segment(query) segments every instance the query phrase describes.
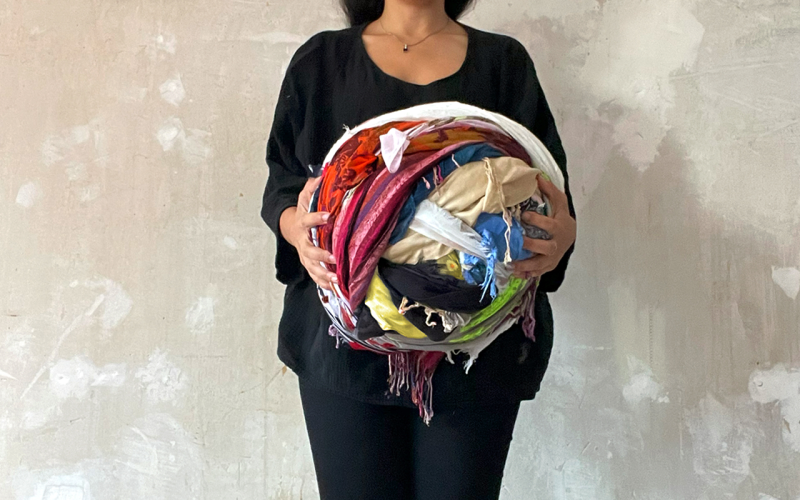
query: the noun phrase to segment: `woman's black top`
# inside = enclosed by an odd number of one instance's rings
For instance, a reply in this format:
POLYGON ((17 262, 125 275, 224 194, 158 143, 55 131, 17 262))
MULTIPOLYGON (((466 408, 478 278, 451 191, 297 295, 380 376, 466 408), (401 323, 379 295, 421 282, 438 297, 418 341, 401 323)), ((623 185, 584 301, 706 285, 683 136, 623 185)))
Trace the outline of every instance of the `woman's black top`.
MULTIPOLYGON (((339 346, 327 331, 331 322, 320 304, 315 284, 299 262, 297 251, 280 235, 279 222, 282 211, 295 205, 308 176, 322 163, 328 151, 348 127, 352 128, 373 117, 415 105, 441 101, 458 101, 503 114, 529 128, 548 148, 567 179, 565 155, 552 116, 539 83, 532 61, 522 44, 512 38, 464 26, 469 36, 465 61, 457 73, 424 86, 405 82, 383 72, 369 57, 361 38, 365 25, 315 35, 296 51, 289 65, 280 91, 266 153, 269 175, 263 198, 262 218, 277 236, 276 268, 278 281, 286 285, 283 312, 279 327, 278 357, 306 382, 337 394, 367 402, 415 407, 407 394, 396 396, 387 393, 388 363, 386 356, 339 346)), ((505 403, 533 399, 547 367, 553 340, 553 317, 546 292, 555 292, 563 281, 571 247, 555 270, 543 275, 536 298, 536 341, 527 340, 518 324, 499 336, 478 358, 467 375, 463 368, 464 356, 455 356, 455 365, 443 360, 433 377, 433 408, 436 412, 463 405, 505 403)), ((570 210, 574 217, 572 199, 567 188, 570 210)))

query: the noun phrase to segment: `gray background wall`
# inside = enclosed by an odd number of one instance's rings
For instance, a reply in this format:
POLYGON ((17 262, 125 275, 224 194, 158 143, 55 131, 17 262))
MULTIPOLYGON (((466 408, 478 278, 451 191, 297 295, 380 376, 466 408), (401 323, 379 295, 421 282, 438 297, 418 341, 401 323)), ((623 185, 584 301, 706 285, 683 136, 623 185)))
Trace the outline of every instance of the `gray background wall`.
MULTIPOLYGON (((257 215, 265 176, 264 145, 280 80, 293 50, 317 30, 344 26, 333 0, 138 1, 0 0, 0 443, 0 497, 19 500, 188 499, 310 499, 317 494, 294 378, 274 356, 282 289, 273 277, 274 240, 257 215)), ((503 499, 698 499, 797 500, 800 496, 800 174, 800 3, 796 0, 542 0, 533 2, 480 0, 466 23, 519 37, 531 51, 566 145, 579 220, 578 245, 565 286, 553 298, 557 330, 553 360, 539 398, 523 407, 506 473, 503 499)))

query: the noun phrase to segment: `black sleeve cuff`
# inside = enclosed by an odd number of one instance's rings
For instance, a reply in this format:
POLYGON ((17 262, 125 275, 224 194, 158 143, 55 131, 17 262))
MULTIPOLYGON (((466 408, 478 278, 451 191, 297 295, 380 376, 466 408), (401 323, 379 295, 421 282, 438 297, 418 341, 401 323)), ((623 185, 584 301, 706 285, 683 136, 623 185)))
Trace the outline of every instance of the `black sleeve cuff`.
POLYGON ((288 208, 296 206, 297 200, 289 197, 285 197, 272 203, 268 210, 262 210, 262 217, 267 224, 276 236, 276 252, 274 264, 276 271, 276 279, 283 284, 286 285, 302 280, 305 276, 306 272, 301 263, 297 251, 283 236, 280 230, 280 218, 283 212, 288 208))

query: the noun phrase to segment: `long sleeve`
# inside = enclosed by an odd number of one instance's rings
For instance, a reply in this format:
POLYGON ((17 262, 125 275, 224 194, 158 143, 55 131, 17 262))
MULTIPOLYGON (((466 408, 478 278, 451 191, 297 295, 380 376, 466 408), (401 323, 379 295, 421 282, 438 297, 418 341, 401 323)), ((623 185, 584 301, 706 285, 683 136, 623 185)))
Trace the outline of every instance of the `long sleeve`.
MULTIPOLYGON (((569 186, 566 156, 553 117, 537 76, 534 64, 523 45, 515 40, 511 39, 503 75, 500 109, 509 117, 524 125, 536 135, 549 150, 563 174, 570 215, 575 218, 575 211, 569 186)), ((541 276, 539 290, 546 292, 555 292, 563 283, 569 259, 574 250, 574 243, 564 255, 555 269, 541 276)))
POLYGON ((298 198, 309 176, 296 154, 296 139, 302 127, 303 111, 301 104, 302 98, 298 91, 290 65, 282 84, 266 149, 266 158, 269 174, 263 196, 261 214, 262 218, 275 234, 277 239, 275 263, 276 277, 282 284, 288 284, 301 278, 305 272, 301 264, 296 250, 282 235, 280 229, 280 217, 284 210, 297 205, 298 198))

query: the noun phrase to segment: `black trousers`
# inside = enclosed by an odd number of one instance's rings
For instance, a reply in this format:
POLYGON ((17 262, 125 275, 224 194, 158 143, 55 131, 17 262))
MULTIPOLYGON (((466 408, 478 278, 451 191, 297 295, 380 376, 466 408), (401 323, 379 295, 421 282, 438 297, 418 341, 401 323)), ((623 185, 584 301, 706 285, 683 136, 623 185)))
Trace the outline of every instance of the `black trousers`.
POLYGON ((300 381, 300 392, 320 493, 320 500, 496 500, 499 496, 503 472, 520 403, 502 405, 472 407, 446 412, 436 412, 429 427, 425 425, 416 410, 403 407, 368 404, 332 394, 300 381))

